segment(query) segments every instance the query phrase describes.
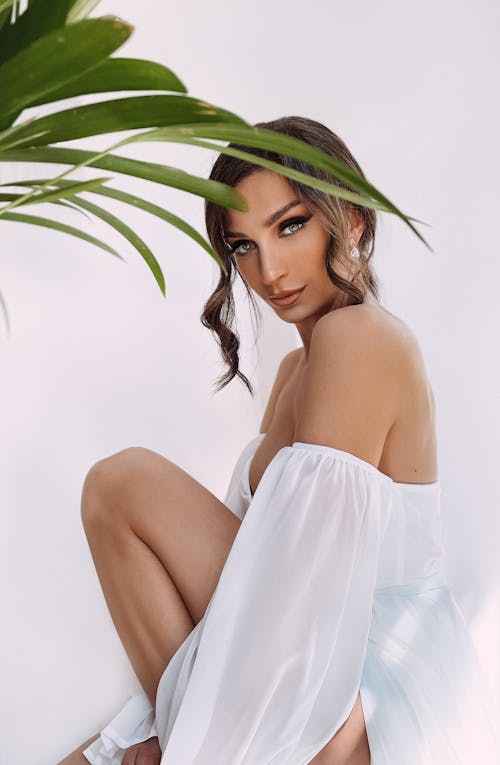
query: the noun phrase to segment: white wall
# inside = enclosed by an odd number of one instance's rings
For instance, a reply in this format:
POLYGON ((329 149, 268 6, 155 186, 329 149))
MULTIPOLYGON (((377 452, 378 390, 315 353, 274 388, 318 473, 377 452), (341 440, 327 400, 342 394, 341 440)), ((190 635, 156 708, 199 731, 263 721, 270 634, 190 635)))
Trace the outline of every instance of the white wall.
MULTIPOLYGON (((490 0, 479 3, 424 1, 415 6, 390 0, 376 3, 317 2, 190 2, 172 4, 105 0, 98 13, 116 13, 135 24, 136 30, 119 55, 153 58, 173 68, 194 95, 234 111, 253 123, 295 113, 323 121, 346 141, 371 181, 407 213, 433 225, 420 228, 436 251, 432 255, 398 219, 382 215, 374 264, 382 283, 382 302, 411 326, 421 342, 437 402, 440 477, 443 489, 443 517, 449 580, 468 621, 484 667, 500 695, 499 567, 496 547, 499 529, 500 388, 498 283, 500 272, 496 241, 499 111, 497 94, 499 5, 490 0)), ((87 229, 119 248, 127 263, 59 233, 1 223, 0 288, 10 310, 11 334, 0 325, 2 372, 0 465, 1 469, 3 617, 0 763, 51 765, 100 729, 123 704, 134 676, 107 611, 80 522, 80 492, 86 472, 97 459, 132 444, 149 446, 176 461, 221 498, 238 452, 258 429, 266 396, 281 356, 299 343, 297 332, 260 304, 265 320, 257 351, 243 290, 237 304, 245 370, 257 388, 255 401, 237 380, 215 396, 211 385, 222 369, 215 341, 197 318, 216 281, 216 268, 203 250, 168 225, 127 207, 126 220, 142 234, 161 262, 168 288, 165 301, 140 256, 108 228, 94 221, 87 229)), ((113 184, 155 200, 204 231, 202 199, 124 176, 113 184)), ((121 151, 207 175, 215 155, 205 150, 157 144, 121 151)), ((14 166, 0 180, 35 175, 33 168, 14 166)), ((78 226, 85 220, 75 213, 64 219, 78 226)), ((106 138, 87 142, 87 146, 108 146, 106 138)))

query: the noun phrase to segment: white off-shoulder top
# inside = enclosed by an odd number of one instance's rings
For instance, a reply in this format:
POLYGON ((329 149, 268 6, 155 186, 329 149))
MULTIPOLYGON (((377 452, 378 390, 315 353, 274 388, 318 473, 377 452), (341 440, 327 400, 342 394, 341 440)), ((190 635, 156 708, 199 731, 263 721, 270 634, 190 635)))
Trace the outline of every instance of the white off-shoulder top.
POLYGON ((224 501, 242 521, 205 614, 171 658, 159 682, 155 710, 138 684, 117 716, 104 727, 99 738, 83 752, 91 765, 118 765, 130 745, 158 734, 164 765, 307 765, 342 726, 360 693, 373 765, 500 765, 500 727, 492 691, 481 669, 468 627, 444 577, 444 550, 441 537, 440 482, 425 484, 398 483, 356 455, 331 447, 297 441, 280 449, 268 465, 252 498, 248 480, 249 465, 263 434, 259 434, 245 446, 235 465, 224 501))

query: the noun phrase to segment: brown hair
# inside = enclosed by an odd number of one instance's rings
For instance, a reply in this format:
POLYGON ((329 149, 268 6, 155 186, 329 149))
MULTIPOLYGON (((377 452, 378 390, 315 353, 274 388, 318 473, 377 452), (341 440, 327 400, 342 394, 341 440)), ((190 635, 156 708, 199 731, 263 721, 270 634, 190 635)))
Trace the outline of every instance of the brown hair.
MULTIPOLYGON (((340 290, 339 306, 362 303, 369 291, 378 301, 379 297, 378 283, 369 263, 373 253, 376 227, 376 213, 374 209, 361 206, 284 177, 298 196, 316 211, 331 236, 325 256, 325 265, 329 278, 340 290), (350 270, 356 262, 347 255, 346 246, 349 222, 348 209, 358 212, 364 222, 364 229, 357 246, 360 252, 356 270, 351 281, 347 281, 334 270, 335 262, 342 263, 350 270)), ((225 363, 229 368, 216 382, 217 393, 236 376, 240 378, 253 396, 253 388, 247 377, 239 370, 239 334, 232 326, 235 315, 232 287, 237 273, 233 255, 228 249, 222 235, 227 208, 206 199, 205 204, 205 221, 209 241, 226 266, 227 274, 220 269, 219 282, 207 301, 200 318, 203 325, 216 334, 225 363)), ((342 140, 326 126, 314 120, 298 116, 286 116, 269 122, 256 123, 254 127, 272 130, 297 138, 317 147, 346 164, 364 178, 362 170, 342 140)), ((353 191, 352 187, 323 170, 312 166, 303 161, 263 149, 229 143, 230 147, 239 149, 353 191)), ((242 179, 262 169, 248 161, 221 153, 214 162, 209 178, 235 187, 242 179)), ((258 320, 262 317, 251 290, 244 282, 251 303, 258 320)))

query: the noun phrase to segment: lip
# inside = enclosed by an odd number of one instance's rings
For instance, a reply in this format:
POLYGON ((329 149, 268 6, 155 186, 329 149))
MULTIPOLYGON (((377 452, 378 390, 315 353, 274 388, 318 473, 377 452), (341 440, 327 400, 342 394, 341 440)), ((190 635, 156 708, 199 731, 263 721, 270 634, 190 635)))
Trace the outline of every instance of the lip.
POLYGON ((292 292, 288 292, 280 293, 284 296, 280 297, 275 297, 269 296, 272 303, 276 305, 289 305, 295 302, 300 296, 304 290, 305 286, 297 290, 292 292))

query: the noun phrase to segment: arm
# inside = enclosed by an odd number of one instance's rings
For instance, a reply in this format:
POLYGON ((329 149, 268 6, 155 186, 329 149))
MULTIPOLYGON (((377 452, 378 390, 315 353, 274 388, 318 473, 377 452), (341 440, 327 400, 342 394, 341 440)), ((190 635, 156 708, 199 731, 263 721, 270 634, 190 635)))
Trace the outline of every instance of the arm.
POLYGON ((286 354, 280 363, 274 382, 271 389, 263 417, 260 427, 260 433, 265 433, 267 432, 273 417, 277 400, 284 385, 295 369, 302 352, 302 348, 298 348, 293 350, 286 354))

